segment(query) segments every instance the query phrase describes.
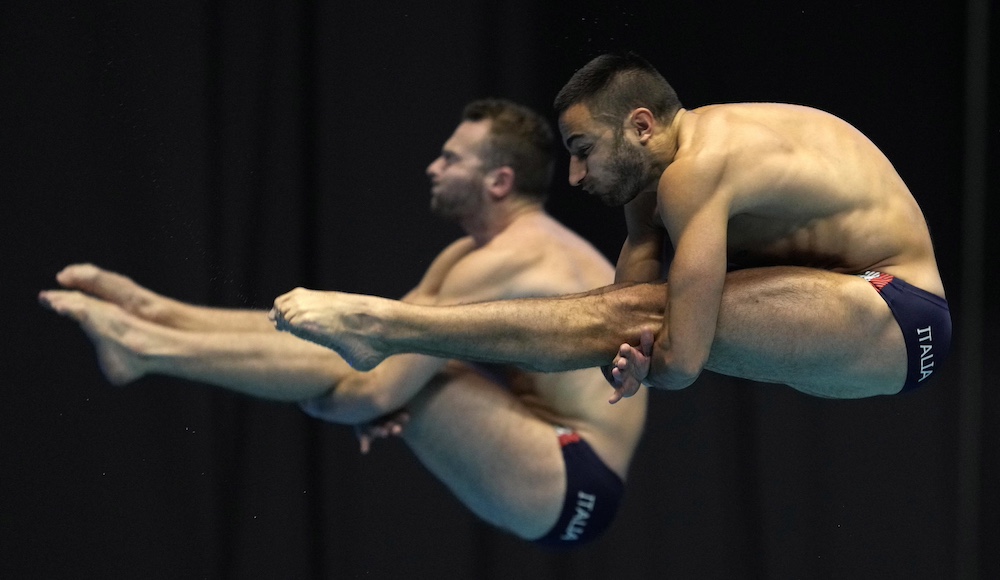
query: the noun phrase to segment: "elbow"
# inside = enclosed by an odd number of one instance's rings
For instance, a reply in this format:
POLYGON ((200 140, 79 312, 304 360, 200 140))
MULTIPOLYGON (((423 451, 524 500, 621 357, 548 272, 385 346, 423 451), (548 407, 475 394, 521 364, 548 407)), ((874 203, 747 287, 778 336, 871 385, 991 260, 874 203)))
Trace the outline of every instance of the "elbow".
POLYGON ((675 358, 671 360, 667 360, 664 366, 665 371, 661 373, 651 373, 650 386, 667 390, 680 390, 686 388, 695 382, 703 370, 706 360, 698 358, 691 358, 685 359, 675 358))
POLYGON ((668 381, 666 381, 665 388, 669 390, 680 390, 686 388, 695 382, 700 375, 702 369, 698 366, 681 369, 676 372, 672 373, 668 381))

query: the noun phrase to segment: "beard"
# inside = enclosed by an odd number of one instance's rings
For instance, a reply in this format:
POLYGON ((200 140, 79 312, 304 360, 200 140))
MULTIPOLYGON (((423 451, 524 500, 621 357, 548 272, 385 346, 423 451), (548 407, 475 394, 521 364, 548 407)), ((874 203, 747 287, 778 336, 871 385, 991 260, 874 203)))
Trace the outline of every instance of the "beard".
POLYGON ((482 185, 471 180, 467 183, 459 183, 453 182, 441 184, 436 192, 432 192, 430 207, 432 213, 437 216, 449 220, 458 220, 474 214, 479 210, 481 201, 478 188, 482 185))
POLYGON ((615 134, 610 158, 608 164, 608 172, 613 185, 606 190, 593 192, 608 206, 617 207, 625 205, 641 193, 655 176, 655 168, 643 151, 626 143, 623 137, 623 132, 619 130, 615 134))

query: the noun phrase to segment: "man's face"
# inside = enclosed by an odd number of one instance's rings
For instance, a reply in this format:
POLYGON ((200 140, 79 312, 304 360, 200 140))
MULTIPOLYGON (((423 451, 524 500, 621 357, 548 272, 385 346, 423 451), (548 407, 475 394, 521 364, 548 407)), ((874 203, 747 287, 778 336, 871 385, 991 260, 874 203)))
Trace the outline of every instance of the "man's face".
POLYGON ((489 132, 489 121, 463 121, 444 145, 439 156, 426 168, 426 173, 431 180, 431 209, 436 214, 449 219, 460 219, 474 215, 482 207, 485 175, 479 151, 489 132))
POLYGON ((624 119, 602 123, 595 119, 584 104, 574 104, 560 116, 559 125, 564 143, 571 156, 569 174, 570 185, 581 186, 587 193, 598 196, 606 205, 619 206, 626 204, 647 188, 654 187, 657 176, 651 160, 641 146, 626 139, 623 125, 624 119))

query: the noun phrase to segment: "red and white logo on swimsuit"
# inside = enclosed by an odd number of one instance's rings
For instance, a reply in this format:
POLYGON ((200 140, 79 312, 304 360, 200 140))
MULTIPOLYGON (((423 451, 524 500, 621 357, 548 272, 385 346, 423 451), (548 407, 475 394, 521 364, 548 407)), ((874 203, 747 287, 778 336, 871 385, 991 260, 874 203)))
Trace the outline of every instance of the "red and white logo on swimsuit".
POLYGON ((562 427, 557 427, 556 430, 561 448, 570 444, 580 442, 580 436, 573 430, 562 427))
POLYGON ((894 276, 875 271, 867 271, 859 276, 867 281, 879 292, 894 279, 894 276))

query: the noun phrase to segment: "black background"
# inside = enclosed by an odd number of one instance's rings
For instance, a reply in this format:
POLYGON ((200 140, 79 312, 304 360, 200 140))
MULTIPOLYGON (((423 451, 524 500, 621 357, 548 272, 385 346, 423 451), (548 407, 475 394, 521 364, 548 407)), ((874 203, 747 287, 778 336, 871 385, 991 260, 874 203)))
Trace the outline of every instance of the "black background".
MULTIPOLYGON (((970 48, 968 8, 962 2, 605 2, 594 10, 579 2, 456 0, 434 2, 44 2, 6 1, 0 9, 0 160, 2 204, 3 403, 0 415, 0 578, 999 578, 997 487, 997 306, 982 301, 995 297, 998 211, 997 50, 970 48), (905 397, 825 402, 779 387, 707 375, 685 392, 653 392, 648 430, 635 460, 622 513, 608 534, 588 549, 568 554, 546 553, 477 522, 396 440, 379 445, 371 456, 360 457, 349 429, 311 421, 292 406, 254 400, 174 379, 151 377, 123 390, 106 385, 88 342, 74 324, 37 307, 36 296, 68 262, 88 261, 123 272, 157 291, 196 303, 265 309, 276 296, 298 285, 397 296, 408 290, 458 228, 430 216, 425 168, 453 129, 464 102, 489 95, 511 98, 550 114, 552 97, 573 71, 598 53, 633 48, 659 67, 689 108, 720 101, 780 101, 812 105, 843 117, 872 138, 892 160, 927 214, 956 323, 955 355, 931 386, 905 397), (986 87, 968 89, 976 70, 991 72, 986 87), (976 191, 987 192, 983 209, 970 204, 976 191)), ((549 210, 614 258, 623 238, 622 216, 567 187, 562 159, 549 210)), ((999 30, 996 10, 981 30, 999 30)))

